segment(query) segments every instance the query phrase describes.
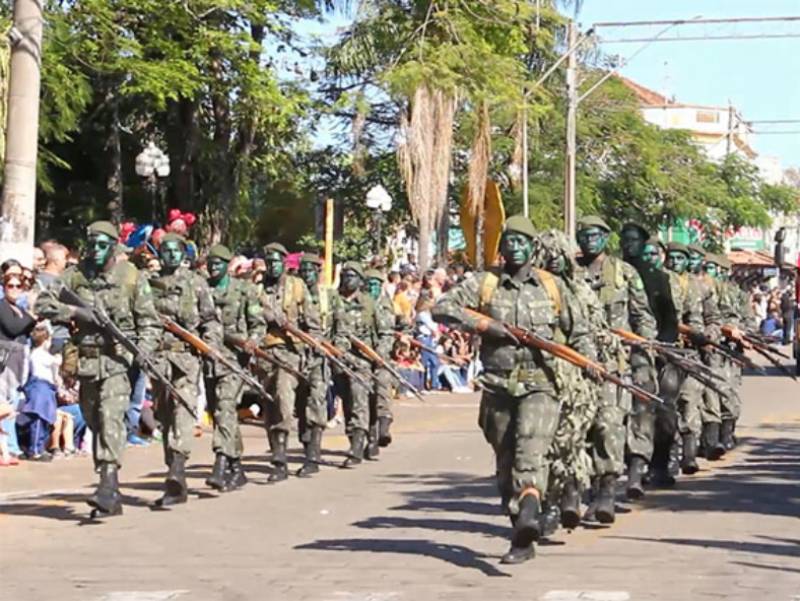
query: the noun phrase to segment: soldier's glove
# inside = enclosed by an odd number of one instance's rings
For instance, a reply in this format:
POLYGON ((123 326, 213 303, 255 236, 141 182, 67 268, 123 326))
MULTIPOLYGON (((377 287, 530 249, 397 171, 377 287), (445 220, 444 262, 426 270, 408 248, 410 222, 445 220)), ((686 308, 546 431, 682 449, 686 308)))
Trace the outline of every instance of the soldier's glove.
POLYGON ((258 348, 257 342, 251 339, 249 339, 243 342, 243 349, 246 353, 253 356, 258 348))
POLYGON ((70 313, 70 319, 83 326, 100 326, 93 311, 91 309, 80 307, 72 307, 70 313))
POLYGON ((583 368, 583 373, 584 377, 588 379, 597 384, 603 383, 603 378, 601 374, 601 370, 596 367, 591 365, 587 365, 587 366, 583 368))
POLYGON ((477 330, 482 336, 493 338, 500 341, 508 342, 514 344, 519 344, 519 340, 501 323, 496 321, 480 321, 477 330))

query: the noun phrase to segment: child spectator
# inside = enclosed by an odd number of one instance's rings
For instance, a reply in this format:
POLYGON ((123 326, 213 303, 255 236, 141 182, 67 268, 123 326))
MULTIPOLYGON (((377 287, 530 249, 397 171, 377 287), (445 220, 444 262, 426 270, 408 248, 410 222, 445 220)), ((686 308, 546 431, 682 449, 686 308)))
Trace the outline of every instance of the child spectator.
POLYGON ((51 337, 47 325, 41 324, 35 327, 31 333, 32 348, 29 359, 30 371, 29 378, 23 389, 25 400, 17 421, 20 426, 27 430, 27 458, 36 461, 49 461, 53 457, 44 451, 50 437, 50 428, 56 423, 57 401, 56 397, 61 357, 50 354, 51 337))
POLYGON ((82 443, 86 430, 86 423, 79 405, 79 384, 76 377, 64 375, 62 385, 58 387, 57 398, 58 405, 57 414, 57 421, 51 437, 50 449, 54 456, 58 456, 61 449, 65 455, 70 455, 80 451, 82 443))

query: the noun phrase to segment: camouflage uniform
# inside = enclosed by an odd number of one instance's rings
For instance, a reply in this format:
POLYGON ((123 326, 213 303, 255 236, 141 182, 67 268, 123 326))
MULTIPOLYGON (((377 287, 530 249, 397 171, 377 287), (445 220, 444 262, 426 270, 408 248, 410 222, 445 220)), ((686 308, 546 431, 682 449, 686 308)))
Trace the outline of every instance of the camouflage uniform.
MULTIPOLYGON (((297 395, 298 403, 299 431, 301 442, 308 443, 309 429, 314 428, 326 429, 327 423, 327 394, 329 386, 329 370, 325 358, 309 349, 304 361, 304 372, 307 376, 308 380, 300 382, 297 395)), ((321 337, 328 338, 330 329, 330 309, 333 292, 329 287, 319 285, 309 290, 309 304, 312 313, 319 316, 320 331, 321 337)))
MULTIPOLYGON (((201 336, 205 342, 217 348, 223 347, 222 326, 218 318, 211 291, 202 276, 184 267, 180 267, 171 274, 157 275, 150 279, 158 312, 194 334, 201 336)), ((166 367, 166 373, 183 399, 196 405, 199 394, 202 361, 196 351, 172 333, 165 332, 159 347, 159 355, 166 367)), ((160 387, 156 387, 156 416, 162 426, 165 461, 168 466, 172 465, 175 454, 181 455, 184 460, 189 458, 195 422, 190 412, 184 405, 165 393, 160 387)))
MULTIPOLYGON (((484 388, 479 414, 479 425, 495 453, 497 482, 504 506, 513 517, 519 512, 520 494, 533 487, 542 498, 548 488, 549 466, 548 453, 558 426, 560 405, 556 387, 556 360, 549 354, 485 336, 479 349, 485 372, 481 377, 484 388)), ((463 309, 478 310, 494 319, 531 330, 543 338, 554 339, 560 330, 568 344, 593 359, 595 352, 584 315, 570 300, 570 293, 559 279, 551 277, 562 300, 558 312, 552 296, 544 286, 541 273, 529 266, 514 277, 502 271, 483 272, 470 277, 447 292, 439 299, 433 310, 436 321, 457 325, 468 331, 481 333, 481 322, 464 314, 463 309), (496 285, 487 284, 487 278, 496 279, 496 285)))
MULTIPOLYGON (((347 298, 340 293, 333 297, 331 305, 331 336, 333 344, 340 349, 349 351, 345 359, 350 366, 368 382, 371 381, 372 363, 353 348, 350 336, 354 336, 378 352, 383 353, 392 340, 392 334, 385 321, 380 319, 373 300, 366 291, 358 290, 347 298)), ((350 459, 357 463, 361 459, 370 428, 370 388, 340 372, 334 374, 338 390, 343 402, 346 424, 346 431, 351 441, 350 459)), ((359 270, 363 278, 363 271, 357 264, 346 263, 343 269, 359 270)))

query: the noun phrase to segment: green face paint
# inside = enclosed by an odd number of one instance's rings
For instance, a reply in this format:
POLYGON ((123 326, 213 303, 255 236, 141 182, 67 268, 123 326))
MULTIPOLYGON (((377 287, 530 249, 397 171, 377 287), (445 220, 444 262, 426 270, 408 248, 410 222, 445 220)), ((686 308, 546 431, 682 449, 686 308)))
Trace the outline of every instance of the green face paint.
POLYGON ((183 244, 176 240, 169 240, 162 243, 159 250, 159 254, 164 271, 170 273, 175 271, 181 264, 185 258, 185 248, 183 244))
POLYGON ((580 230, 576 236, 578 244, 584 256, 590 257, 599 255, 604 251, 608 242, 609 232, 596 226, 593 226, 588 228, 580 230))
POLYGON ((690 272, 695 273, 700 273, 702 267, 703 261, 703 255, 699 253, 690 251, 688 263, 688 268, 690 272))
POLYGON ((621 246, 623 258, 627 261, 634 260, 640 258, 644 249, 646 239, 640 230, 632 227, 624 228, 621 234, 621 246))
POLYGON ((285 271, 284 258, 279 252, 268 252, 265 257, 266 271, 265 275, 267 279, 274 281, 280 278, 285 271))
POLYGON ((719 275, 718 266, 714 263, 706 262, 703 266, 704 271, 710 276, 716 279, 720 276, 719 275))
POLYGON ((366 283, 366 288, 369 295, 376 301, 380 296, 382 291, 383 283, 381 280, 374 278, 369 278, 366 283))
POLYGON ((685 252, 678 251, 669 251, 667 258, 667 268, 676 273, 681 274, 687 272, 689 259, 685 252))
POLYGON ((657 246, 650 244, 645 244, 642 250, 640 257, 643 262, 658 269, 662 268, 663 263, 660 251, 657 246))
POLYGON ((90 264, 96 268, 103 268, 108 262, 113 255, 113 251, 115 246, 115 241, 105 234, 97 233, 91 233, 88 238, 85 254, 86 259, 90 264))
POLYGON ((227 275, 229 262, 219 257, 212 257, 208 259, 207 267, 211 282, 215 284, 221 282, 227 275))
POLYGON ((340 289, 345 294, 350 294, 356 291, 361 287, 362 279, 358 272, 348 269, 343 271, 340 276, 340 289))
POLYGON ((299 268, 299 274, 309 289, 315 288, 319 280, 320 271, 317 265, 314 263, 306 261, 307 262, 301 262, 299 268))
POLYGON ((531 260, 533 253, 533 241, 528 237, 523 234, 511 231, 503 235, 500 247, 500 251, 507 265, 513 268, 519 268, 526 264, 531 260))

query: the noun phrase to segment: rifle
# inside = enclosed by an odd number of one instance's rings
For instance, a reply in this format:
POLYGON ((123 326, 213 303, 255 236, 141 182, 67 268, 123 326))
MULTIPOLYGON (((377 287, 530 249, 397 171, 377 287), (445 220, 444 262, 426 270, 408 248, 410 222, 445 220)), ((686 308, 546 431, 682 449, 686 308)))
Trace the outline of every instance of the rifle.
POLYGON ((752 369, 763 372, 764 370, 743 354, 730 349, 719 343, 713 341, 703 334, 694 330, 686 324, 679 324, 679 332, 686 337, 697 346, 710 348, 714 351, 724 355, 739 366, 745 366, 752 369))
POLYGON ((764 351, 788 359, 793 358, 772 344, 773 341, 762 335, 751 331, 742 331, 730 325, 726 325, 722 327, 722 333, 727 337, 744 345, 745 342, 750 344, 755 349, 761 348, 764 351), (735 335, 738 330, 739 336, 735 335))
POLYGON ((406 381, 398 371, 380 356, 377 352, 352 334, 349 338, 353 346, 366 358, 378 367, 386 370, 400 385, 408 388, 422 403, 426 401, 418 389, 406 381))
POLYGON ((168 395, 172 397, 187 409, 194 419, 198 417, 195 409, 190 402, 185 399, 166 376, 158 368, 153 358, 140 349, 132 339, 123 332, 119 328, 100 307, 96 307, 89 304, 80 297, 73 291, 64 286, 59 293, 58 300, 65 304, 91 311, 98 328, 104 333, 121 345, 133 355, 134 361, 140 365, 142 369, 164 388, 168 395))
MULTIPOLYGON (((412 346, 424 351, 431 353, 436 354, 436 350, 426 345, 414 338, 400 332, 394 332, 394 336, 400 340, 407 342, 412 346)), ((467 363, 463 360, 447 356, 445 355, 440 355, 439 358, 444 361, 462 367, 467 363)))
POLYGON ((251 354, 257 358, 265 361, 293 375, 299 379, 307 381, 307 377, 291 366, 286 364, 272 356, 263 349, 257 346, 249 348, 247 344, 247 340, 242 338, 237 337, 231 334, 224 334, 224 341, 228 344, 247 354, 251 354))
POLYGON ((794 374, 784 365, 770 353, 775 353, 781 356, 789 357, 776 349, 774 349, 771 345, 761 342, 754 337, 745 333, 738 331, 738 329, 730 325, 724 325, 721 332, 728 338, 742 345, 744 348, 753 350, 768 360, 771 364, 779 369, 784 374, 797 381, 797 376, 794 374))
POLYGON ((198 336, 187 330, 171 319, 161 314, 160 318, 165 329, 192 347, 201 354, 226 367, 241 380, 247 384, 261 396, 267 400, 272 401, 272 397, 255 377, 245 371, 236 361, 229 358, 220 351, 207 343, 198 336))
POLYGON ((357 373, 346 364, 342 358, 345 352, 337 348, 327 340, 319 339, 287 322, 282 326, 284 330, 313 349, 319 354, 328 359, 338 368, 352 379, 357 381, 367 388, 370 388, 370 382, 357 373))
POLYGON ((590 368, 596 372, 603 379, 631 392, 635 397, 641 400, 665 404, 663 399, 636 385, 625 381, 620 377, 610 372, 603 366, 569 347, 541 337, 532 331, 495 320, 485 314, 469 309, 463 309, 467 315, 480 321, 498 324, 517 340, 519 344, 529 348, 534 348, 545 352, 579 367, 583 369, 590 368))

